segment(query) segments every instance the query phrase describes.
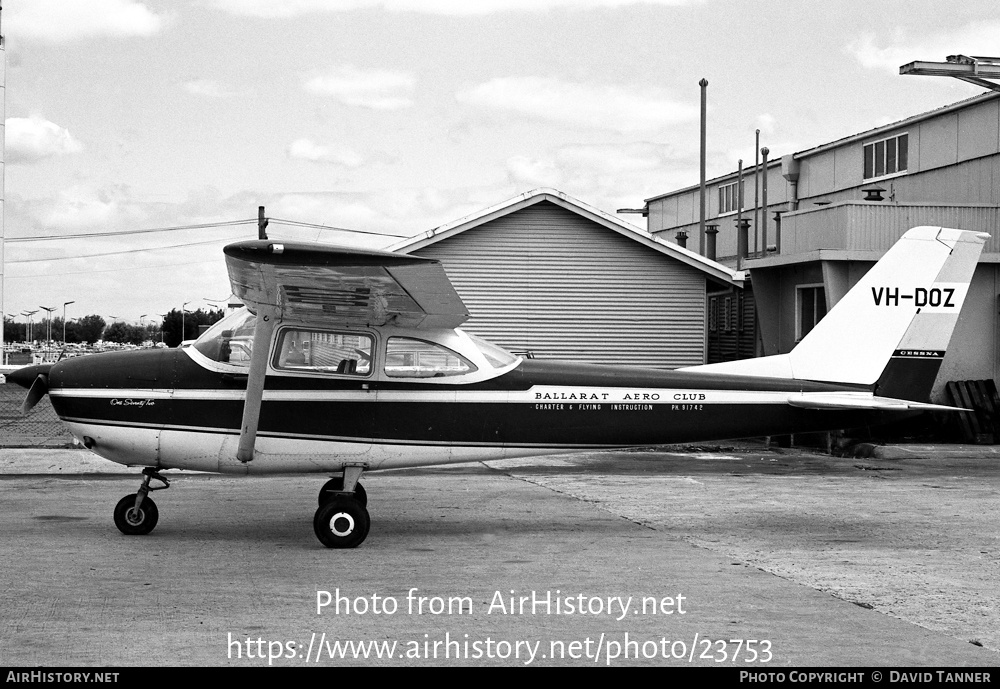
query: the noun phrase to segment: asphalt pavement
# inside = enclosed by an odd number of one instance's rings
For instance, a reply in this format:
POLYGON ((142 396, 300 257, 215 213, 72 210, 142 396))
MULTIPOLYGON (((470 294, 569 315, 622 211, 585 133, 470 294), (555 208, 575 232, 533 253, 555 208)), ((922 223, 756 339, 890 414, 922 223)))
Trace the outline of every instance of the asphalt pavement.
POLYGON ((363 478, 370 496, 371 534, 357 550, 325 550, 311 532, 320 477, 244 479, 175 471, 171 489, 154 493, 161 520, 150 536, 126 537, 115 529, 110 514, 117 500, 139 487, 139 473, 76 449, 0 450, 0 584, 4 588, 0 659, 6 665, 148 665, 612 665, 764 667, 996 667, 1000 658, 1000 596, 995 589, 1000 561, 1000 466, 992 452, 925 447, 902 459, 850 458, 742 445, 593 453, 375 474, 363 478))

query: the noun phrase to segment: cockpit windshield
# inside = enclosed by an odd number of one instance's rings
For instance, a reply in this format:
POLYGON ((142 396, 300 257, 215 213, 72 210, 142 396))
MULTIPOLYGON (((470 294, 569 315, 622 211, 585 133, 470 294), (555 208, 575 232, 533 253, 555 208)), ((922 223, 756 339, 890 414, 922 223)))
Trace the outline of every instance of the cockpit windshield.
POLYGON ((210 327, 193 345, 199 352, 213 361, 248 368, 249 366, 256 320, 255 316, 248 309, 243 308, 227 316, 210 327))
POLYGON ((504 349, 482 338, 467 332, 465 334, 469 337, 491 365, 497 369, 505 368, 517 361, 517 357, 504 349))

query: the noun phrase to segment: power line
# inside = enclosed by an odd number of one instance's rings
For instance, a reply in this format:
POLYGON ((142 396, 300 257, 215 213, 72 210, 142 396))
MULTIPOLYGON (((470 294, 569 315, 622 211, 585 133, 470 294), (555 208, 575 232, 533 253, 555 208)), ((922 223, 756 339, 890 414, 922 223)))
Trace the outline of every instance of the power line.
POLYGON ((125 230, 112 232, 94 233, 83 233, 67 235, 45 235, 21 237, 5 237, 5 243, 47 241, 88 238, 98 238, 164 232, 183 230, 200 229, 256 224, 258 219, 254 219, 202 224, 133 230, 125 230))
MULTIPOLYGON (((258 223, 258 218, 251 219, 199 224, 107 232, 87 233, 80 233, 64 235, 40 235, 20 237, 5 237, 5 243, 19 243, 66 240, 71 239, 100 238, 197 229, 206 229, 247 225, 254 225, 258 223)), ((410 235, 366 231, 276 218, 268 218, 268 222, 281 225, 368 235, 398 238, 406 238, 410 235)))
POLYGON ((7 264, 41 263, 62 260, 71 260, 148 252, 153 251, 172 249, 209 244, 214 244, 220 242, 236 241, 241 238, 222 238, 164 246, 141 248, 136 249, 66 256, 60 256, 45 258, 23 259, 6 261, 7 264))
POLYGON ((401 235, 389 233, 374 232, 315 224, 289 220, 278 219, 268 217, 269 223, 318 229, 337 231, 351 233, 390 237, 401 238, 406 238, 410 235, 401 235))
POLYGON ((205 264, 219 264, 218 258, 206 260, 153 266, 122 266, 110 269, 77 271, 59 273, 47 272, 43 274, 39 274, 19 276, 5 275, 5 281, 20 279, 41 278, 54 277, 72 275, 85 275, 133 270, 153 270, 161 268, 183 267, 187 266, 205 264))

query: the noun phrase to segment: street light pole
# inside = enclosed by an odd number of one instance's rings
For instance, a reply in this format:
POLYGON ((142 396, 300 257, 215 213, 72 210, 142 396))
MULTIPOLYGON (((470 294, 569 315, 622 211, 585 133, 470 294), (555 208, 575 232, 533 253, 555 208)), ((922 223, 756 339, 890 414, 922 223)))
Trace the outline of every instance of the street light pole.
POLYGON ((51 341, 51 314, 55 309, 55 307, 49 307, 41 306, 39 307, 47 312, 46 341, 46 346, 48 346, 51 341))
POLYGON ((25 311, 21 312, 21 315, 25 316, 27 323, 26 334, 26 338, 29 343, 32 341, 32 317, 34 313, 37 313, 37 310, 33 311, 25 311))
POLYGON ((191 301, 182 304, 182 322, 181 343, 186 339, 186 331, 185 320, 186 306, 193 302, 191 301))
POLYGON ((63 304, 63 337, 62 339, 64 347, 66 343, 66 306, 75 303, 75 301, 68 301, 63 304))

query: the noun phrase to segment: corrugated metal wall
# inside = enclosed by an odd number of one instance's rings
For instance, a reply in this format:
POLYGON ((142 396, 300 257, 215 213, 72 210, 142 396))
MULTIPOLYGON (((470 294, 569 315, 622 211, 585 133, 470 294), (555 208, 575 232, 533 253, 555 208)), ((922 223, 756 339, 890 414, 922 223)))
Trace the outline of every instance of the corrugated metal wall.
POLYGON ((675 367, 705 363, 705 274, 557 205, 543 201, 413 252, 417 255, 439 259, 473 316, 463 328, 515 351, 532 351, 539 358, 663 367, 675 367))

